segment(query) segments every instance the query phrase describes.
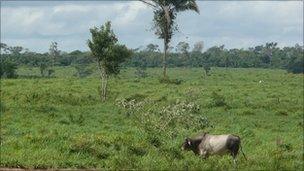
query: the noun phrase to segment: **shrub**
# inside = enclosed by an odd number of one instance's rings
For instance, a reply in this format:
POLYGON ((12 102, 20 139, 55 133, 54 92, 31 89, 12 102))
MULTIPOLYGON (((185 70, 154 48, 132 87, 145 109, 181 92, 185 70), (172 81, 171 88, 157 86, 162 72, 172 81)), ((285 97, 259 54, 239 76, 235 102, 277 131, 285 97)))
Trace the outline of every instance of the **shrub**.
POLYGON ((202 116, 198 114, 200 106, 192 102, 176 101, 175 103, 164 107, 159 111, 148 110, 143 113, 138 113, 136 120, 139 126, 143 127, 145 131, 152 135, 161 135, 165 137, 176 138, 176 128, 187 129, 200 130, 205 128, 211 126, 207 118, 202 116))
POLYGON ((17 76, 16 72, 17 66, 17 64, 12 61, 11 61, 7 59, 3 59, 2 61, 1 59, 0 72, 0 77, 3 78, 16 78, 17 76))
POLYGON ((145 100, 145 97, 147 96, 140 94, 134 94, 127 98, 119 99, 116 100, 116 105, 117 105, 123 108, 127 109, 127 115, 133 114, 133 113, 138 111, 142 108, 144 104, 145 104, 150 100, 145 100))
POLYGON ((290 72, 297 74, 298 73, 304 73, 304 64, 303 53, 297 56, 293 56, 289 62, 287 66, 287 71, 290 72))

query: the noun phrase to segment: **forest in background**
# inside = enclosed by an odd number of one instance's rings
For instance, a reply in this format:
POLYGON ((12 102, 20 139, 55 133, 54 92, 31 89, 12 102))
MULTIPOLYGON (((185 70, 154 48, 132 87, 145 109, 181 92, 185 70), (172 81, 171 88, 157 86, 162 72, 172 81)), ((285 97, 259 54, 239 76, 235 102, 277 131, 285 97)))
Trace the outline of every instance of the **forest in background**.
MULTIPOLYGON (((304 47, 297 44, 292 47, 286 47, 280 48, 273 42, 245 49, 227 49, 224 45, 220 46, 214 46, 203 52, 203 43, 199 42, 195 43, 192 49, 187 42, 179 42, 176 47, 169 47, 169 54, 167 62, 169 67, 201 67, 206 71, 207 75, 211 67, 247 68, 272 68, 285 69, 289 72, 296 73, 304 73, 303 57, 304 47)), ((92 67, 94 60, 90 52, 77 50, 70 52, 60 51, 56 42, 52 42, 50 46, 49 52, 41 53, 34 52, 20 46, 10 46, 4 43, 1 43, 1 66, 0 70, 1 78, 15 78, 19 75, 16 74, 16 69, 21 66, 34 67, 38 67, 42 77, 51 77, 55 71, 53 70, 52 66, 74 66, 79 77, 83 77, 91 74, 95 70, 92 67)), ((135 67, 137 72, 140 76, 144 76, 147 67, 162 67, 162 57, 163 55, 156 44, 149 44, 145 47, 132 49, 132 57, 122 64, 122 67, 135 67)))

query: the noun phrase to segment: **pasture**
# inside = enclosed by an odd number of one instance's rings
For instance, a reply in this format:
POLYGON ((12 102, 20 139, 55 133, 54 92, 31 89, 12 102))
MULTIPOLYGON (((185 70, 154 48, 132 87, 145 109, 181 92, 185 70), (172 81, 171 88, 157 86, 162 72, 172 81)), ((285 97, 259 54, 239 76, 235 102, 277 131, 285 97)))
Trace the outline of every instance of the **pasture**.
POLYGON ((61 67, 56 69, 56 78, 28 78, 31 73, 39 75, 39 68, 20 68, 18 74, 23 76, 17 79, 1 79, 1 159, 0 167, 43 168, 97 168, 101 169, 178 170, 219 170, 234 169, 233 162, 230 156, 213 156, 205 160, 189 151, 182 151, 181 146, 185 138, 206 131, 212 134, 221 134, 232 133, 241 136, 243 149, 249 161, 238 155, 238 169, 243 170, 303 170, 303 74, 290 74, 283 70, 259 69, 241 69, 212 68, 211 76, 204 76, 201 68, 169 68, 169 78, 181 80, 181 84, 166 84, 158 82, 163 70, 159 68, 147 68, 148 77, 138 79, 134 74, 135 69, 131 68, 124 69, 117 77, 112 77, 109 81, 109 100, 101 104, 97 89, 100 82, 97 73, 85 78, 77 78, 73 76, 75 70, 70 67, 65 68, 61 67))

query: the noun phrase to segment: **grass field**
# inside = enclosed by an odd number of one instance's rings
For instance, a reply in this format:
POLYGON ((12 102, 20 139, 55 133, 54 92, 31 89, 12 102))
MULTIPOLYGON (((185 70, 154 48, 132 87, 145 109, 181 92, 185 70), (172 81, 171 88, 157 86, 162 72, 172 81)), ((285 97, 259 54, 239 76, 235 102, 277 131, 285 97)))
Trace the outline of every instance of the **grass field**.
MULTIPOLYGON (((134 69, 124 69, 118 77, 111 78, 109 84, 110 97, 106 103, 100 103, 97 89, 99 84, 99 80, 96 74, 86 78, 79 78, 73 77, 74 68, 57 68, 56 73, 56 78, 36 78, 30 79, 23 77, 16 79, 1 79, 1 160, 0 167, 46 168, 93 168, 120 169, 185 170, 189 169, 196 170, 219 170, 234 169, 233 163, 230 156, 213 156, 205 160, 195 155, 191 152, 181 151, 181 145, 187 136, 193 136, 203 131, 207 131, 212 134, 224 134, 231 133, 239 135, 242 139, 243 149, 248 158, 248 162, 240 155, 238 159, 238 169, 243 170, 303 170, 303 75, 290 74, 282 70, 254 69, 235 69, 213 68, 211 77, 202 77, 202 69, 170 68, 168 77, 181 80, 181 84, 161 84, 158 79, 162 73, 161 69, 147 69, 148 77, 144 78, 135 78, 134 69)), ((24 68, 19 70, 19 74, 26 76, 33 73, 39 74, 38 69, 31 69, 24 68)))

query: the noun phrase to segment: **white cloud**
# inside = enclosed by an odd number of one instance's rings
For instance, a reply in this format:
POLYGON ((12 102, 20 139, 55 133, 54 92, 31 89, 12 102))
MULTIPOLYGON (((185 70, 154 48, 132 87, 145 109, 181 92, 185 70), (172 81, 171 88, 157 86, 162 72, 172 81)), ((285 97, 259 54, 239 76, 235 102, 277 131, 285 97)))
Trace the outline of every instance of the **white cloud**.
POLYGON ((123 13, 121 8, 119 11, 121 11, 115 19, 113 23, 120 26, 124 26, 130 24, 132 22, 134 22, 137 17, 138 17, 141 12, 144 12, 144 10, 147 10, 147 6, 142 3, 142 2, 137 1, 133 1, 129 3, 124 12, 123 13))
MULTIPOLYGON (((5 5, 9 2, 2 3, 1 10, 1 37, 2 41, 11 45, 21 45, 29 48, 33 50, 47 51, 49 42, 57 40, 63 50, 87 49, 85 43, 89 36, 89 28, 100 25, 110 19, 113 23, 113 28, 121 42, 132 48, 147 44, 151 42, 161 44, 162 41, 158 40, 152 31, 148 31, 151 27, 153 16, 152 10, 144 4, 138 1, 118 2, 108 2, 104 1, 98 2, 60 2, 52 3, 47 1, 41 2, 16 2, 5 5)), ((228 47, 245 47, 252 46, 269 41, 276 41, 283 45, 291 45, 302 42, 303 32, 303 3, 299 1, 284 2, 266 1, 252 1, 224 2, 210 1, 206 2, 198 1, 201 13, 199 15, 192 12, 184 12, 178 15, 177 20, 181 30, 173 38, 171 45, 175 45, 180 41, 187 41, 192 44, 198 41, 204 41, 207 47, 224 44, 228 47)))

